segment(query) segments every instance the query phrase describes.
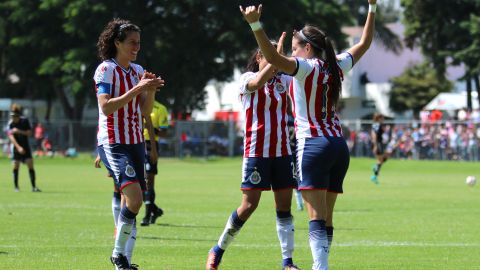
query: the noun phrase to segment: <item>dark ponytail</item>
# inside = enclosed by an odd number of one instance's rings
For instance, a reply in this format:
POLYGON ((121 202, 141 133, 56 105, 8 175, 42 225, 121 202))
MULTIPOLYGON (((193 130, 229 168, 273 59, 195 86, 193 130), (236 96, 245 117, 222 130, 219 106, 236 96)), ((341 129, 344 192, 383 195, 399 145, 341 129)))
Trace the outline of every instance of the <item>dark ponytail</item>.
POLYGON ((331 81, 332 89, 332 98, 334 102, 336 105, 338 101, 341 93, 341 85, 340 72, 338 68, 336 56, 333 46, 332 42, 329 37, 325 36, 324 40, 325 44, 325 47, 326 61, 328 65, 328 70, 329 70, 333 80, 331 81))
POLYGON ((261 53, 257 48, 252 54, 250 58, 249 59, 246 69, 247 71, 252 72, 258 72, 259 70, 259 65, 256 58, 258 53, 261 53))
POLYGON ((319 58, 325 57, 325 62, 327 63, 329 72, 332 77, 331 84, 332 96, 335 106, 340 98, 341 92, 341 85, 340 72, 337 64, 336 53, 335 53, 331 39, 323 32, 316 27, 311 25, 307 25, 299 32, 294 32, 294 36, 303 47, 308 43, 310 44, 315 56, 319 58))

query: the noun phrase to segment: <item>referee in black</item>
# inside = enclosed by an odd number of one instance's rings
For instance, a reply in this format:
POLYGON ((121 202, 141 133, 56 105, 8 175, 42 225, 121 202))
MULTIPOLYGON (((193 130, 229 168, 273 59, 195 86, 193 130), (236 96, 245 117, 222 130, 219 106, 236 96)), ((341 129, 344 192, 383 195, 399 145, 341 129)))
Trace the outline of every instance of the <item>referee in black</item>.
POLYGON ((11 149, 13 169, 13 176, 15 191, 19 192, 18 180, 20 163, 24 163, 28 166, 31 184, 32 186, 32 192, 39 192, 41 191, 36 185, 35 181, 36 179, 31 150, 29 143, 29 138, 32 133, 32 129, 30 123, 27 118, 23 117, 21 112, 21 108, 18 104, 13 104, 11 109, 10 116, 11 118, 8 125, 8 134, 11 144, 11 149))

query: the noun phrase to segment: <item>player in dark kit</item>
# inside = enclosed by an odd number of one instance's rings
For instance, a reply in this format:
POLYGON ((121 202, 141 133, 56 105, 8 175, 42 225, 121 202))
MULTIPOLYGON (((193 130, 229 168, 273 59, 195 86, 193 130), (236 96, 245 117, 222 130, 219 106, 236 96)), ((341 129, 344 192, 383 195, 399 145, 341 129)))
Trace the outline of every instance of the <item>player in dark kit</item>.
POLYGON ((373 166, 373 174, 371 177, 371 181, 378 185, 378 175, 380 171, 382 165, 386 162, 388 158, 388 154, 385 153, 385 145, 382 140, 385 128, 383 123, 384 119, 383 114, 375 113, 373 117, 373 121, 371 133, 372 141, 372 150, 377 159, 377 163, 373 166))
POLYGON ((33 193, 42 191, 37 187, 35 183, 36 179, 32 156, 28 138, 32 133, 31 125, 27 118, 23 117, 21 114, 21 107, 15 103, 12 107, 10 114, 11 119, 8 125, 8 136, 11 142, 12 148, 11 152, 12 156, 13 166, 13 176, 14 180, 15 190, 17 193, 19 190, 18 181, 19 169, 20 163, 24 163, 28 166, 31 184, 33 193))

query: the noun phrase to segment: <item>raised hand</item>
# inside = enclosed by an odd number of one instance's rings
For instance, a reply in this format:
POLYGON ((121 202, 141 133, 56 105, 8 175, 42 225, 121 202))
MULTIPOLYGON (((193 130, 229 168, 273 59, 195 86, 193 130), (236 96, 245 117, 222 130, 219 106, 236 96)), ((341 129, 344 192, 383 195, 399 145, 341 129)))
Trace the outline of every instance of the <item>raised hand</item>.
POLYGON ((278 41, 277 50, 278 53, 283 54, 284 54, 284 49, 283 51, 285 36, 286 38, 286 32, 282 32, 282 33, 278 41))
POLYGON ((241 12, 245 19, 248 23, 251 23, 259 21, 260 17, 261 17, 262 5, 261 3, 258 7, 258 8, 254 6, 248 6, 244 9, 242 6, 239 6, 241 12))

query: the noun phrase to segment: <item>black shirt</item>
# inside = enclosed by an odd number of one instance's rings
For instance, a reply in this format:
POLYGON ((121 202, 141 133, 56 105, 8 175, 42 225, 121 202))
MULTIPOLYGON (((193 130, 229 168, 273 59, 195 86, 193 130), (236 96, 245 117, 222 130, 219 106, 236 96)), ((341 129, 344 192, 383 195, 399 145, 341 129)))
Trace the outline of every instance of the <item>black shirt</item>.
POLYGON ((374 132, 376 135, 377 143, 381 143, 382 142, 382 138, 384 131, 384 129, 383 124, 379 123, 373 123, 372 126, 372 128, 374 132))
MULTIPOLYGON (((25 131, 31 130, 31 126, 27 118, 21 116, 19 120, 16 124, 12 121, 9 122, 9 130, 10 132, 13 128, 17 128, 18 130, 25 131)), ((13 135, 15 139, 21 147, 25 148, 29 148, 29 143, 28 136, 20 134, 13 134, 13 135)))

